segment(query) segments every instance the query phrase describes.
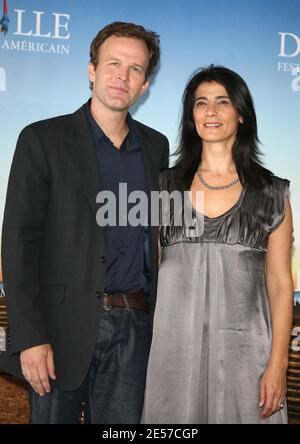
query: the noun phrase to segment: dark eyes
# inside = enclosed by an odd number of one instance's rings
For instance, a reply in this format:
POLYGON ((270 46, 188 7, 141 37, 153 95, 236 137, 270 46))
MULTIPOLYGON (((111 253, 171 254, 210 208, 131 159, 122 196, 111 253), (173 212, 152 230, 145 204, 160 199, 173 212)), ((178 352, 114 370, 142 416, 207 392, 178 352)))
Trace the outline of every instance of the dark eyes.
MULTIPOLYGON (((215 103, 215 105, 220 106, 227 106, 231 104, 230 100, 222 99, 221 100, 217 100, 215 103)), ((203 108, 209 106, 207 101, 203 101, 199 100, 195 102, 195 107, 199 107, 203 108)))
MULTIPOLYGON (((142 74, 142 69, 140 67, 136 66, 130 66, 129 68, 131 72, 138 74, 142 74)), ((120 62, 116 61, 113 61, 109 63, 110 66, 117 67, 121 66, 120 62)))
POLYGON ((142 72, 141 69, 135 66, 131 66, 130 68, 133 72, 140 73, 142 72))

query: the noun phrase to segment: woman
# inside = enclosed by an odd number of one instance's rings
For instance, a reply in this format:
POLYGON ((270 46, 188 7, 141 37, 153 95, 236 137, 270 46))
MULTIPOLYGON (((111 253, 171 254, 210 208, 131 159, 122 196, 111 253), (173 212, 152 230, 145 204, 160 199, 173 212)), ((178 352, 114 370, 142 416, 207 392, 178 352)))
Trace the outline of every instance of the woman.
POLYGON ((170 192, 176 190, 190 190, 192 208, 196 208, 196 191, 202 191, 204 198, 204 214, 194 211, 200 227, 203 221, 203 231, 193 237, 187 223, 180 227, 172 225, 161 227, 160 238, 162 252, 152 346, 149 360, 143 419, 144 423, 286 423, 286 374, 292 318, 292 297, 293 289, 291 271, 292 218, 288 195, 289 182, 275 176, 261 165, 259 157, 256 117, 250 92, 243 79, 236 73, 223 67, 213 65, 194 74, 184 92, 179 155, 176 167, 161 174, 162 189, 170 192))

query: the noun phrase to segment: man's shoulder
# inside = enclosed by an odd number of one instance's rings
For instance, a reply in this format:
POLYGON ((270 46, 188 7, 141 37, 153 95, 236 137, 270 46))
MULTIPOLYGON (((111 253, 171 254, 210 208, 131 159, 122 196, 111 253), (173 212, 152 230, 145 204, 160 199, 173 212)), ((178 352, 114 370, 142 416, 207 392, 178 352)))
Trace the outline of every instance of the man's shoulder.
POLYGON ((68 122, 71 119, 73 115, 73 113, 69 113, 69 114, 60 115, 51 117, 46 119, 40 120, 32 123, 28 126, 38 127, 37 128, 41 127, 45 127, 59 125, 59 124, 68 122))
POLYGON ((142 123, 136 120, 134 120, 138 130, 143 134, 145 134, 149 137, 150 135, 150 137, 162 139, 164 141, 168 142, 167 137, 163 134, 157 130, 142 123))
POLYGON ((73 123, 75 115, 79 115, 84 113, 84 107, 79 108, 79 109, 72 113, 61 115, 56 116, 41 120, 33 122, 26 126, 21 132, 26 133, 32 131, 39 133, 44 132, 53 134, 53 132, 59 132, 60 130, 67 131, 69 127, 71 127, 73 123))

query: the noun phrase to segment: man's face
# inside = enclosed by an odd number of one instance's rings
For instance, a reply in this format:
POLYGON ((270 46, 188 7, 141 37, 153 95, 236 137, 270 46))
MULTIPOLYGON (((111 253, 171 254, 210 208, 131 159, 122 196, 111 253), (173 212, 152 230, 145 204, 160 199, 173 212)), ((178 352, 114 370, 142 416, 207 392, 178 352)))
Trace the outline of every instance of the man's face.
POLYGON ((145 78, 149 60, 149 51, 144 41, 132 38, 111 36, 104 41, 99 49, 98 60, 98 64, 96 68, 90 63, 88 67, 89 80, 93 83, 92 102, 98 107, 108 109, 112 111, 127 111, 129 107, 135 103, 137 99, 147 91, 149 85, 145 78))

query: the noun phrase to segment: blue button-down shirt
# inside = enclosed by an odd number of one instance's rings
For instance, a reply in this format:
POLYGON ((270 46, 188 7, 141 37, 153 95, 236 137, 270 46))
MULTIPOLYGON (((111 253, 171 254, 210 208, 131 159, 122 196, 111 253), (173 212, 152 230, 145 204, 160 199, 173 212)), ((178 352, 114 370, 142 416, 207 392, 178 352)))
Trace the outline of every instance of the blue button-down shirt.
MULTIPOLYGON (((119 226, 119 183, 127 183, 127 195, 133 191, 140 190, 147 193, 147 185, 144 164, 142 157, 139 137, 135 123, 128 112, 126 120, 129 132, 118 150, 95 121, 91 113, 89 101, 86 105, 86 113, 95 143, 99 170, 103 190, 112 191, 116 197, 116 226, 106 226, 106 255, 107 271, 105 291, 109 293, 135 291, 141 288, 147 289, 148 284, 146 276, 148 274, 145 268, 145 252, 144 247, 146 231, 142 224, 135 227, 129 225, 125 226, 119 226)), ((127 204, 128 211, 125 217, 135 204, 127 204)))

